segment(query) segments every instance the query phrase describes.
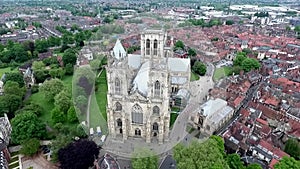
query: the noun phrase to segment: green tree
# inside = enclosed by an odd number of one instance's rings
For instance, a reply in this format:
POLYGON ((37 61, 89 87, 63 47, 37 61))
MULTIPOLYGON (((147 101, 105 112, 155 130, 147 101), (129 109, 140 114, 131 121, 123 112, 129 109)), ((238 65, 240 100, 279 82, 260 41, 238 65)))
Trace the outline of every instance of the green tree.
POLYGON ((34 76, 36 80, 37 83, 42 83, 46 80, 47 76, 47 74, 45 70, 36 70, 38 71, 34 71, 34 76))
POLYGON ((241 160, 239 155, 237 154, 231 154, 227 155, 226 159, 227 163, 230 168, 231 169, 245 169, 245 168, 242 161, 241 160))
POLYGON ((73 65, 69 63, 67 65, 66 63, 65 70, 65 74, 68 75, 72 75, 74 71, 73 65))
POLYGON ((23 79, 23 75, 19 72, 8 72, 10 73, 6 73, 5 76, 5 82, 9 81, 13 81, 18 83, 20 87, 23 87, 25 84, 23 79))
POLYGON ((220 148, 217 148, 218 144, 216 140, 211 138, 202 143, 198 142, 197 140, 193 141, 190 145, 186 146, 179 144, 175 146, 173 150, 174 158, 176 162, 178 168, 181 169, 185 168, 192 169, 202 168, 209 169, 229 169, 229 167, 226 162, 226 161, 223 156, 224 152, 220 152, 220 148))
POLYGON ((285 156, 279 161, 280 162, 274 165, 274 169, 299 169, 300 167, 300 161, 295 160, 293 157, 289 157, 285 156))
POLYGON ((196 56, 197 54, 195 49, 191 48, 189 48, 188 53, 189 56, 196 56))
POLYGON ((64 90, 65 87, 62 81, 58 79, 55 78, 55 79, 48 80, 44 82, 42 86, 41 85, 39 90, 43 93, 44 93, 45 99, 49 101, 53 101, 54 97, 63 90, 64 90))
POLYGON ((19 144, 31 138, 36 138, 41 139, 45 137, 46 131, 45 124, 42 123, 34 113, 30 112, 26 112, 26 113, 17 114, 11 121, 12 129, 11 137, 12 143, 19 144))
POLYGON ((31 138, 31 139, 24 141, 23 142, 21 145, 22 145, 22 147, 20 151, 20 153, 26 156, 31 156, 35 155, 38 151, 40 146, 40 142, 39 140, 35 138, 31 138))
POLYGON ((298 141, 298 140, 290 138, 286 143, 284 149, 284 151, 293 157, 297 160, 299 160, 300 158, 300 145, 298 141))
POLYGON ((233 65, 236 66, 241 66, 243 61, 247 58, 246 55, 246 53, 242 52, 238 52, 235 59, 234 58, 233 65))
POLYGON ((225 24, 228 25, 233 25, 234 23, 234 21, 232 20, 226 20, 225 24))
POLYGON ((177 40, 179 41, 176 41, 175 46, 175 48, 178 48, 183 50, 185 46, 183 42, 181 40, 177 40))
POLYGON ((73 49, 67 49, 64 53, 62 58, 64 65, 71 64, 71 65, 75 65, 76 63, 77 58, 76 53, 73 49))
POLYGON ((18 83, 14 81, 6 81, 6 82, 4 86, 4 91, 5 95, 16 95, 22 97, 23 97, 26 91, 25 87, 20 87, 18 83))
POLYGON ((140 150, 135 150, 135 152, 134 152, 131 160, 132 164, 132 168, 135 169, 158 169, 158 156, 156 155, 151 151, 147 149, 142 149, 140 150))
POLYGON ((12 117, 14 112, 17 110, 18 110, 22 103, 22 98, 20 96, 13 94, 6 94, 8 95, 1 96, 0 99, 0 115, 1 117, 4 113, 8 113, 8 116, 11 117, 12 117))
POLYGON ((249 165, 245 168, 248 169, 262 169, 262 168, 259 164, 255 163, 253 163, 249 165))
POLYGON ((43 39, 37 39, 35 42, 35 49, 40 53, 47 52, 48 50, 49 45, 47 40, 43 39))
POLYGON ((205 75, 206 71, 206 67, 205 64, 201 63, 203 62, 197 61, 196 61, 193 66, 192 69, 194 72, 202 76, 205 75))
POLYGON ((78 119, 76 113, 75 108, 72 104, 72 107, 71 105, 67 112, 67 118, 70 123, 72 123, 78 121, 78 119))
POLYGON ((51 160, 54 162, 57 162, 58 160, 58 151, 62 148, 66 147, 68 144, 72 142, 72 137, 70 135, 66 135, 60 134, 53 140, 52 141, 50 146, 53 153, 52 152, 52 156, 51 160))
POLYGON ((62 91, 54 97, 54 105, 61 111, 65 113, 67 112, 70 107, 71 103, 71 97, 70 93, 72 93, 67 91, 68 90, 64 90, 62 91))
POLYGON ((255 59, 251 58, 248 58, 244 59, 241 65, 241 67, 244 71, 248 72, 253 69, 256 69, 260 68, 260 63, 255 59))
POLYGON ((34 61, 32 64, 32 69, 34 72, 37 71, 41 71, 45 70, 45 63, 44 65, 43 61, 34 61))
POLYGON ((60 110, 56 107, 55 108, 51 110, 51 115, 52 121, 54 124, 57 123, 63 123, 65 120, 65 114, 60 110))

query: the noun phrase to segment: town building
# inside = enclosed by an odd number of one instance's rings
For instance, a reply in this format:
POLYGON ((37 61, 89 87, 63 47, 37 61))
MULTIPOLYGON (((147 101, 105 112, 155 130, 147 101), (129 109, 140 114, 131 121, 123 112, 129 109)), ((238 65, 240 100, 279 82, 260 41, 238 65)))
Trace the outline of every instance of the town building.
POLYGON ((209 100, 198 108, 196 111, 191 114, 190 118, 190 122, 194 128, 196 128, 202 132, 211 135, 223 126, 228 120, 232 118, 234 111, 233 107, 228 106, 226 101, 218 98, 213 100, 209 100))
POLYGON ((12 129, 10 123, 6 114, 4 114, 4 117, 0 117, 0 168, 3 169, 8 169, 8 165, 10 158, 10 154, 7 148, 8 143, 9 145, 9 140, 12 129))
POLYGON ((120 138, 125 140, 129 137, 143 138, 146 142, 157 142, 161 144, 169 139, 170 108, 170 103, 173 102, 172 97, 176 95, 180 89, 189 89, 190 73, 190 59, 172 57, 173 55, 172 46, 166 46, 167 34, 161 30, 146 30, 141 35, 141 54, 127 54, 119 39, 115 45, 108 60, 107 72, 108 90, 107 97, 108 103, 107 108, 109 132, 113 138, 120 138))

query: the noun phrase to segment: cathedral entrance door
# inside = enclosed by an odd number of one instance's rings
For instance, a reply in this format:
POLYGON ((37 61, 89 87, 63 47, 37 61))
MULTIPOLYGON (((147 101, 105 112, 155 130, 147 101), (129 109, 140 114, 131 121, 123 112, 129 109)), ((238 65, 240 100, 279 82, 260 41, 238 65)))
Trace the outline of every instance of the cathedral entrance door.
POLYGON ((135 128, 135 135, 137 136, 141 136, 141 130, 137 128, 136 130, 135 128))

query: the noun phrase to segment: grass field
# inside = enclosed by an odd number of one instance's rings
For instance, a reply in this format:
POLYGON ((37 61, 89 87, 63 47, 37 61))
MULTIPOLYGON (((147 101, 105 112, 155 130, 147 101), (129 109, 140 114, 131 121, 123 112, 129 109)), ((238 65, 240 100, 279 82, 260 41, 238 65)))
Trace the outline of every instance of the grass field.
POLYGON ((171 113, 170 116, 170 127, 172 127, 177 118, 178 114, 176 113, 171 113))
POLYGON ((200 76, 199 78, 199 75, 193 72, 191 72, 191 74, 190 81, 194 81, 199 80, 200 76))
POLYGON ((11 72, 16 72, 17 71, 16 67, 15 69, 10 68, 12 67, 6 67, 8 68, 4 68, 0 69, 0 79, 4 73, 11 72))
POLYGON ((231 67, 222 67, 220 68, 216 68, 216 70, 214 72, 213 78, 214 80, 218 80, 224 77, 229 75, 231 71, 231 67))
MULTIPOLYGON (((30 102, 36 103, 42 107, 44 111, 43 112, 39 117, 42 121, 52 126, 55 125, 52 123, 51 116, 51 111, 54 107, 54 103, 53 102, 49 102, 46 100, 43 92, 40 92, 32 94, 30 98, 30 102)), ((65 76, 62 80, 67 88, 71 91, 72 87, 72 77, 74 76, 65 76)))
POLYGON ((107 85, 106 74, 106 70, 104 69, 101 74, 97 80, 99 81, 97 87, 98 85, 98 89, 95 93, 96 95, 96 99, 99 107, 100 112, 106 121, 107 119, 106 107, 107 103, 107 85))

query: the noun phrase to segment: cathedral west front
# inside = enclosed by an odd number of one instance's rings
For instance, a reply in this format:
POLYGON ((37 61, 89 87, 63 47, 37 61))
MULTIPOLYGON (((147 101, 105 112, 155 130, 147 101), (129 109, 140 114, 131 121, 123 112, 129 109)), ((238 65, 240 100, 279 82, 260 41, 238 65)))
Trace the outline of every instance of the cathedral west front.
POLYGON ((130 137, 140 138, 148 142, 157 142, 161 144, 169 140, 170 111, 171 99, 178 91, 188 89, 190 78, 190 58, 173 58, 173 46, 170 39, 164 31, 160 30, 147 30, 141 33, 141 55, 131 54, 127 54, 119 39, 116 43, 108 59, 107 74, 108 91, 107 96, 108 103, 107 108, 107 112, 109 133, 112 138, 126 140, 130 137))

